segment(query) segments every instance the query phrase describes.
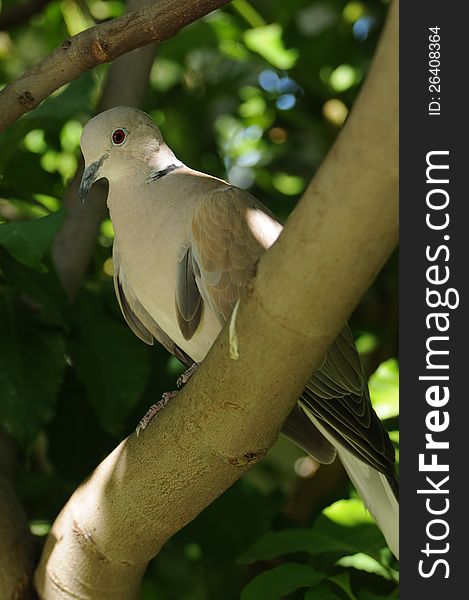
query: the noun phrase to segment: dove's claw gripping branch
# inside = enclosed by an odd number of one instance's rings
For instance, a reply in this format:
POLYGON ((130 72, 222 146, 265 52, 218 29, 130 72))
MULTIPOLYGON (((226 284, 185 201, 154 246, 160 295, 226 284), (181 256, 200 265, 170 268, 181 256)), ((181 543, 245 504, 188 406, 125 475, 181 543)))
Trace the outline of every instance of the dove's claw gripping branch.
MULTIPOLYGON (((137 436, 146 428, 155 415, 166 407, 170 400, 174 398, 178 394, 178 390, 174 391, 163 393, 161 400, 152 405, 144 416, 140 421, 136 429, 137 436)), ((185 385, 197 370, 199 365, 198 363, 194 363, 178 378, 176 383, 179 390, 184 385, 185 385)))
POLYGON ((144 416, 140 421, 136 429, 136 435, 138 436, 148 425, 157 413, 164 409, 166 407, 170 400, 174 398, 178 393, 178 391, 172 391, 163 393, 161 400, 151 406, 147 412, 144 416))
POLYGON ((181 376, 177 379, 176 384, 178 388, 179 389, 189 381, 189 380, 192 376, 197 370, 199 366, 199 364, 198 363, 194 363, 185 371, 181 374, 181 376))

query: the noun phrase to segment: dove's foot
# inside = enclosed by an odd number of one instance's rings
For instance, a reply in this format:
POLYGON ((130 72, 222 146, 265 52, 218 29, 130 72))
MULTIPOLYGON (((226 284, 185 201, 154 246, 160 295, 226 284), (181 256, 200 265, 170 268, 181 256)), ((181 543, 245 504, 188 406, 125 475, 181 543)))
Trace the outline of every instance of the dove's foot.
POLYGON ((178 378, 176 384, 178 388, 180 388, 187 383, 192 376, 197 370, 199 365, 199 363, 194 363, 178 378))
MULTIPOLYGON (((173 391, 169 392, 165 392, 162 396, 160 401, 152 405, 144 416, 140 421, 136 429, 136 433, 137 435, 146 428, 155 415, 166 407, 170 400, 177 395, 178 391, 173 391)), ((191 377, 198 369, 198 363, 194 363, 178 378, 176 384, 179 389, 188 382, 191 377)))
POLYGON ((166 407, 169 401, 177 395, 178 391, 172 391, 170 392, 166 392, 162 395, 161 400, 151 406, 147 412, 144 416, 140 421, 136 429, 136 433, 137 435, 146 428, 155 415, 166 407))

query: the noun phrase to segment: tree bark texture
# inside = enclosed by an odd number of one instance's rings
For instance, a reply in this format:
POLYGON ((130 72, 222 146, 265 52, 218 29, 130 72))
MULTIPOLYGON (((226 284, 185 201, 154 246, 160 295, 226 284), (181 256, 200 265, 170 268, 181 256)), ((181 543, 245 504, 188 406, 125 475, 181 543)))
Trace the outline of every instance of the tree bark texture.
POLYGON ((11 482, 15 475, 17 459, 14 445, 10 438, 0 431, 0 541, 1 545, 0 558, 0 598, 7 600, 30 600, 32 590, 32 576, 34 565, 34 552, 33 541, 26 515, 23 510, 14 492, 11 482))

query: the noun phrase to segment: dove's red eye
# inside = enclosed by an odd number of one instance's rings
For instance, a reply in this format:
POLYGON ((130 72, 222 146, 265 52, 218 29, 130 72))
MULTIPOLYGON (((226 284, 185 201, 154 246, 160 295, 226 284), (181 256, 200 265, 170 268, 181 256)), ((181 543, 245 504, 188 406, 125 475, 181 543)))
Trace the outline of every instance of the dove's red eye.
POLYGON ((119 145, 123 143, 125 141, 126 137, 126 131, 120 128, 115 130, 112 134, 112 141, 115 145, 119 145))

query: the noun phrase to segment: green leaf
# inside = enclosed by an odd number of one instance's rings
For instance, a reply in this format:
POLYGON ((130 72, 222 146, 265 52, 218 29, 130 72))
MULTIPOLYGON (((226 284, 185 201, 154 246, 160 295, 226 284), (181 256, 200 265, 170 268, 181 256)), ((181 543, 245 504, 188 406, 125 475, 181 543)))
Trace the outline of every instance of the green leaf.
POLYGON ((293 563, 287 563, 268 571, 262 573, 251 581, 243 590, 241 594, 241 600, 276 600, 285 596, 302 587, 311 587, 317 585, 326 578, 325 574, 320 572, 309 566, 293 563))
POLYGON ((55 272, 52 268, 46 273, 40 273, 16 261, 7 251, 0 247, 0 268, 8 284, 27 296, 28 300, 32 300, 31 304, 38 304, 34 307, 40 314, 42 319, 53 325, 63 325, 65 321, 65 316, 67 308, 67 302, 62 288, 55 272))
POLYGON ((323 510, 323 514, 332 521, 341 525, 358 525, 362 523, 374 523, 372 516, 367 511, 363 502, 360 498, 351 498, 337 501, 323 510))
POLYGON ((318 535, 327 539, 330 550, 324 550, 335 552, 342 556, 345 554, 352 555, 360 552, 366 554, 380 561, 380 554, 382 549, 387 547, 386 543, 382 534, 375 524, 367 523, 363 523, 346 526, 335 522, 322 515, 315 521, 314 530, 318 535))
MULTIPOLYGON (((17 147, 14 159, 8 162, 3 169, 3 178, 0 179, 0 192, 3 198, 15 198, 32 203, 32 207, 37 210, 41 208, 34 201, 35 196, 40 193, 54 197, 62 195, 63 191, 57 184, 57 177, 46 171, 41 164, 41 155, 30 152, 25 152, 17 147)), ((41 209, 44 211, 41 216, 48 213, 45 209, 41 209)))
POLYGON ((376 412, 381 419, 387 419, 399 415, 399 369, 396 359, 389 359, 381 364, 369 380, 369 386, 370 394, 373 406, 376 412))
POLYGON ((298 50, 294 49, 286 49, 282 39, 282 27, 278 24, 271 24, 263 27, 259 27, 246 31, 244 35, 244 40, 248 48, 260 55, 273 66, 279 69, 291 69, 295 64, 299 55, 298 50))
POLYGON ((399 597, 399 591, 396 587, 396 590, 385 596, 377 595, 367 590, 361 590, 358 594, 358 600, 397 600, 399 597))
POLYGON ((311 529, 285 529, 280 531, 270 531, 263 536, 239 557, 238 562, 242 564, 249 564, 260 561, 269 560, 288 554, 299 552, 307 552, 313 555, 316 551, 316 546, 317 538, 311 529))
POLYGON ((341 596, 338 596, 332 585, 329 581, 324 581, 317 586, 306 591, 304 598, 304 600, 342 600, 341 596))
POLYGON ((393 580, 394 579, 392 571, 384 566, 375 558, 361 552, 350 556, 343 557, 336 563, 344 567, 352 568, 374 574, 389 580, 393 580))
POLYGON ((379 557, 379 552, 385 545, 384 539, 376 526, 364 524, 352 527, 346 527, 338 525, 323 517, 317 520, 318 525, 313 529, 287 529, 275 532, 269 532, 262 537, 238 559, 241 564, 248 564, 263 560, 270 560, 288 554, 300 552, 306 552, 312 555, 331 553, 339 557, 349 555, 353 555, 359 552, 368 552, 375 557, 379 557))
POLYGON ((78 377, 86 389, 88 398, 102 427, 111 434, 118 435, 122 433, 126 418, 136 405, 146 386, 150 371, 149 356, 146 346, 129 329, 123 319, 116 319, 105 307, 96 295, 84 290, 77 300, 75 308, 75 323, 77 330, 77 340, 72 346, 72 356, 78 377))
POLYGON ((0 224, 0 245, 7 249, 12 256, 21 263, 41 272, 46 272, 47 268, 42 261, 43 257, 50 248, 55 236, 62 224, 64 217, 64 211, 59 211, 39 219, 28 221, 23 221, 0 224))
POLYGON ((51 420, 65 365, 65 345, 61 333, 49 329, 31 320, 29 313, 12 294, 2 293, 0 299, 0 420, 4 429, 24 445, 30 443, 47 421, 51 420))
POLYGON ((350 573, 346 571, 343 572, 328 578, 332 582, 342 590, 350 600, 357 600, 357 599, 352 590, 350 579, 350 573))

